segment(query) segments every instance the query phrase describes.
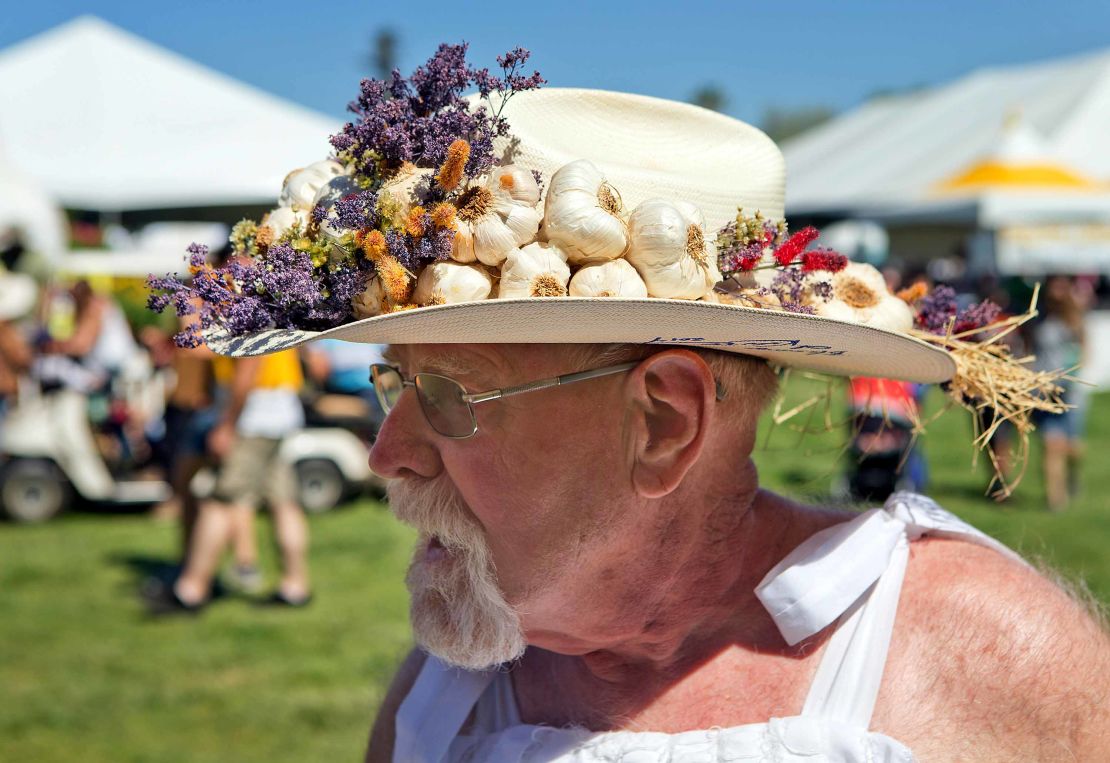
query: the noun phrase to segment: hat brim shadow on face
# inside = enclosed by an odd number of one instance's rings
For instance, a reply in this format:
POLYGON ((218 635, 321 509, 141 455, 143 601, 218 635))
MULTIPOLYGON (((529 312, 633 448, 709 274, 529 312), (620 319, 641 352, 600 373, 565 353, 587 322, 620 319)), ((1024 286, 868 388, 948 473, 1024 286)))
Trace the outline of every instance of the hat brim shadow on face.
POLYGON ((237 337, 215 328, 206 334, 206 343, 216 353, 236 357, 263 355, 324 338, 374 344, 485 343, 622 343, 698 347, 762 357, 775 364, 844 376, 864 375, 922 383, 938 383, 951 379, 957 369, 949 353, 913 337, 864 325, 809 315, 687 300, 560 297, 556 298, 498 299, 411 309, 373 317, 319 332, 290 329, 275 329, 237 337))

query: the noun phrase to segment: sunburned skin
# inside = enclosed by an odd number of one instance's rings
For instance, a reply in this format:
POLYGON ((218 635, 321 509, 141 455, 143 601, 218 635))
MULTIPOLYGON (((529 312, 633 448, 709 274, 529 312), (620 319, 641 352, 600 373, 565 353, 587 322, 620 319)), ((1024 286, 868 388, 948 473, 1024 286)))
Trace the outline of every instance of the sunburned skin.
MULTIPOLYGON (((371 454, 371 468, 390 479, 446 482, 483 532, 505 597, 518 613, 528 649, 510 671, 518 708, 525 723, 668 732, 735 726, 799 714, 833 626, 794 647, 788 647, 752 590, 769 569, 814 532, 851 517, 849 513, 797 504, 760 489, 750 455, 754 442, 753 390, 729 389, 723 403, 715 399, 715 374, 694 351, 663 350, 627 374, 476 406, 478 433, 467 441, 438 438, 425 421, 409 390, 388 417, 371 454)), ((925 538, 912 544, 891 645, 870 729, 905 743, 921 760, 1100 760, 1110 747, 1110 651, 1105 631, 1075 602, 1041 575, 993 551, 961 541, 925 538)), ((579 369, 580 349, 532 346, 410 345, 390 349, 405 374, 450 367, 468 390, 486 390, 579 369)), ((390 760, 393 717, 422 664, 418 654, 406 662, 382 706, 367 760, 390 760)))

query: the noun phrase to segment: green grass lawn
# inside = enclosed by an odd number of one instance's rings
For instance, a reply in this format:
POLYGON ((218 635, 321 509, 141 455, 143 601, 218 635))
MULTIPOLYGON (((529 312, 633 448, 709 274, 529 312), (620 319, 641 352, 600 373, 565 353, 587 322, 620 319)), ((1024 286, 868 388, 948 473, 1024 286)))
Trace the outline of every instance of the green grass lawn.
MULTIPOLYGON (((37 527, 0 526, 0 761, 277 761, 356 760, 362 753, 369 724, 395 665, 409 645, 403 575, 413 535, 393 521, 381 505, 368 500, 311 520, 315 601, 306 611, 262 610, 243 597, 224 597, 197 618, 147 619, 136 594, 140 580, 174 558, 176 529, 143 516, 73 514, 37 527)), ((971 469, 967 416, 955 410, 934 424, 925 445, 933 473, 932 495, 946 506, 1025 553, 1042 557, 1073 579, 1084 578, 1101 601, 1110 601, 1110 473, 1110 394, 1092 401, 1083 494, 1068 513, 1053 516, 1044 510, 1038 455, 1013 500, 1000 506, 983 498, 987 469, 971 469)), ((778 427, 757 456, 766 485, 800 497, 822 495, 829 490, 842 437, 840 430, 799 440, 787 427, 778 427)), ((273 570, 272 554, 263 561, 273 570)))

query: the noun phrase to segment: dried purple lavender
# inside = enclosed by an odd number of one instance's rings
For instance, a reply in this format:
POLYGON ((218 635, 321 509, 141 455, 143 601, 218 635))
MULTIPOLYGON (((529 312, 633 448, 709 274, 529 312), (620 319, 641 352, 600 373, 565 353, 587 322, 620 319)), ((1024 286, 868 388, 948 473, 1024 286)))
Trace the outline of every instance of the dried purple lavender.
POLYGON ((466 63, 467 43, 459 45, 441 45, 435 54, 406 80, 395 70, 387 81, 366 79, 361 83, 360 96, 347 107, 357 117, 332 138, 332 146, 353 158, 358 173, 366 177, 378 177, 383 164, 387 169, 409 161, 419 167, 436 168, 445 160, 448 146, 457 139, 466 140, 471 147, 466 170, 472 176, 488 170, 493 165, 493 138, 507 134, 508 124, 500 115, 505 102, 516 93, 537 88, 545 83, 537 71, 527 78, 518 72, 530 55, 524 48, 517 48, 498 59, 503 77, 492 76, 487 69, 475 70, 466 63), (481 95, 489 104, 489 96, 495 91, 502 97, 496 113, 491 106, 471 111, 461 94, 472 85, 477 86, 481 95))
POLYGON ((915 319, 916 325, 923 330, 936 334, 943 334, 947 329, 949 322, 957 315, 958 307, 955 290, 948 286, 939 285, 929 294, 921 299, 915 319))

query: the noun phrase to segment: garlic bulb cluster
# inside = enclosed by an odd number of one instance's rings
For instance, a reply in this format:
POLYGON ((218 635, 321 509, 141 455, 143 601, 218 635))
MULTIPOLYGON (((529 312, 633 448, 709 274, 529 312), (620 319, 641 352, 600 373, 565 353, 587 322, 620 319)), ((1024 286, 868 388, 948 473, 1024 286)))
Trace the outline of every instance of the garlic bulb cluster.
POLYGON ((555 245, 534 243, 510 252, 502 265, 499 286, 498 298, 558 297, 567 295, 570 270, 563 255, 555 245))
POLYGON ((313 163, 307 167, 291 172, 285 179, 279 199, 279 206, 310 212, 320 188, 333 178, 343 174, 345 169, 337 160, 328 159, 313 163))
POLYGON ((492 267, 499 266, 509 253, 534 239, 539 228, 542 216, 538 206, 540 190, 535 178, 530 171, 514 165, 496 167, 486 182, 466 188, 455 203, 457 210, 457 222, 452 258, 461 263, 479 262, 492 267))
POLYGON ((313 163, 307 167, 290 172, 285 178, 279 200, 279 206, 264 217, 260 227, 269 228, 268 240, 276 241, 292 229, 297 229, 303 232, 307 229, 311 211, 317 202, 322 189, 327 186, 334 180, 349 180, 345 174, 343 166, 332 158, 313 163))
POLYGON ((423 306, 449 304, 464 302, 485 300, 489 297, 493 287, 493 279, 485 269, 479 265, 471 265, 450 261, 440 261, 427 266, 419 276, 412 297, 413 303, 423 306))
POLYGON ((622 207, 619 194, 607 183, 599 170, 588 160, 578 160, 563 166, 552 176, 545 201, 544 232, 548 241, 558 245, 567 252, 569 263, 576 265, 612 260, 622 256, 628 248, 629 241, 627 227, 621 216, 622 207))
POLYGON ((710 292, 721 279, 714 245, 707 239, 704 218, 697 208, 685 202, 657 199, 644 202, 633 211, 628 220, 630 246, 626 258, 638 271, 652 297, 684 299, 697 299, 710 292))
POLYGON ((913 312, 907 304, 889 291, 881 273, 871 265, 852 262, 831 278, 832 294, 828 301, 814 303, 817 315, 876 327, 897 332, 908 332, 913 326, 913 312))
POLYGON ((587 297, 602 298, 606 297, 645 298, 649 295, 647 287, 637 271, 629 262, 623 259, 614 259, 606 262, 582 266, 572 277, 569 287, 569 295, 573 297, 587 297))

